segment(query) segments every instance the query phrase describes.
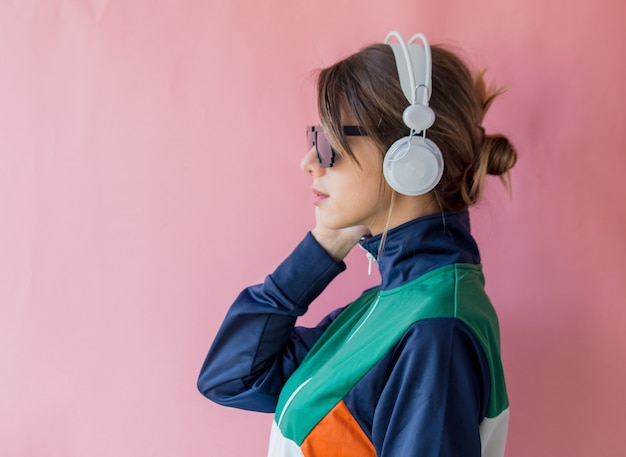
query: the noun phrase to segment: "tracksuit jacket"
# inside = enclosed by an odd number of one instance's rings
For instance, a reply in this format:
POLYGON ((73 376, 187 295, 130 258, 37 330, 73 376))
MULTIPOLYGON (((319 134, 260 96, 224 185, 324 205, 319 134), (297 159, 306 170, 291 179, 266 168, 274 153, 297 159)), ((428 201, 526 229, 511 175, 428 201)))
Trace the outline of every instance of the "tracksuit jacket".
MULTIPOLYGON (((486 294, 477 245, 470 233, 468 211, 423 216, 390 230, 377 262, 381 276, 381 286, 366 291, 354 302, 329 314, 314 329, 295 326, 297 317, 305 313, 309 305, 346 266, 334 261, 309 234, 263 283, 245 289, 231 306, 202 367, 197 386, 203 395, 220 404, 254 411, 275 412, 268 455, 273 457, 296 456, 386 456, 474 456, 501 457, 504 453, 508 421, 508 400, 500 357, 499 327, 496 314, 486 294)), ((380 235, 362 239, 360 245, 376 257, 380 235)))

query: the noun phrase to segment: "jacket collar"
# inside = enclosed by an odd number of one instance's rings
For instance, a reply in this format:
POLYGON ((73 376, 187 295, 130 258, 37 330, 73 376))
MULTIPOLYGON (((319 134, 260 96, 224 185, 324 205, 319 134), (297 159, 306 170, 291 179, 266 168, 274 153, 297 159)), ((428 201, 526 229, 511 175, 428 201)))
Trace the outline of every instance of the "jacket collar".
POLYGON ((378 263, 380 273, 382 281, 380 290, 389 290, 408 283, 428 272, 443 266, 458 263, 480 264, 480 256, 478 247, 470 232, 469 211, 464 210, 457 212, 449 212, 433 214, 415 219, 389 230, 380 256, 378 252, 382 235, 361 238, 360 244, 378 263))

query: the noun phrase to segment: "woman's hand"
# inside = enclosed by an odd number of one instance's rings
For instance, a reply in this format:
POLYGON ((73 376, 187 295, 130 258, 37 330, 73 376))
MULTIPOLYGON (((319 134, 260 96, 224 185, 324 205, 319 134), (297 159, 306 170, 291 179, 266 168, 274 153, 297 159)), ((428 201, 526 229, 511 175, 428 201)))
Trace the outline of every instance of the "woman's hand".
POLYGON ((370 235, 369 229, 364 226, 353 226, 341 229, 331 229, 322 224, 317 216, 318 212, 316 208, 316 225, 311 233, 319 244, 323 247, 330 256, 338 262, 342 261, 363 236, 370 235))

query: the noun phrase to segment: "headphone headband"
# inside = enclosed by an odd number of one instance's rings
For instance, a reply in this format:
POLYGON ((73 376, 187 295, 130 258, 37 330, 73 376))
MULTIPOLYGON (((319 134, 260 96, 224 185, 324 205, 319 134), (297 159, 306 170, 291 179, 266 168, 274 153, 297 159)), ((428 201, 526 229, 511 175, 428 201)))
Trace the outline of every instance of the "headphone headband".
POLYGON ((424 88, 422 95, 421 104, 427 106, 429 101, 432 89, 431 84, 432 65, 430 45, 424 34, 418 33, 412 36, 408 43, 406 43, 400 33, 396 31, 391 31, 387 36, 384 43, 389 45, 392 49, 394 53, 402 89, 406 97, 410 104, 417 104, 417 94, 420 88, 424 88), (414 44, 418 39, 422 42, 422 46, 414 44), (397 43, 391 43, 391 38, 396 38, 397 43), (416 80, 416 75, 420 75, 421 72, 422 77, 416 80))

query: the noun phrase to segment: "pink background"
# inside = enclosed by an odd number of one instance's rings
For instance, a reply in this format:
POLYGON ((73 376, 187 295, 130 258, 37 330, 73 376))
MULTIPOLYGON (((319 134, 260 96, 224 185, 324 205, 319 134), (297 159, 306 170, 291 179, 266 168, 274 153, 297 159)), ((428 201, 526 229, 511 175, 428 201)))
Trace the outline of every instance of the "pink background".
MULTIPOLYGON (((488 76, 509 87, 485 121, 486 129, 506 132, 520 149, 511 199, 496 179, 489 180, 486 197, 472 213, 475 234, 481 244, 488 289, 500 315, 512 411, 508 456, 624 456, 626 421, 626 309, 621 289, 626 271, 626 109, 626 6, 622 0, 516 0, 258 1, 0 0, 0 455, 8 457, 197 456, 265 456, 271 416, 222 408, 202 398, 195 387, 198 370, 226 309, 242 287, 261 281, 301 238, 313 222, 310 182, 297 166, 305 151, 304 126, 317 121, 311 71, 384 37, 389 30, 426 33, 432 41, 458 45, 478 69, 489 65, 488 76)), ((376 280, 366 276, 366 261, 358 251, 348 258, 349 270, 337 280, 303 322, 311 323, 376 280)))

